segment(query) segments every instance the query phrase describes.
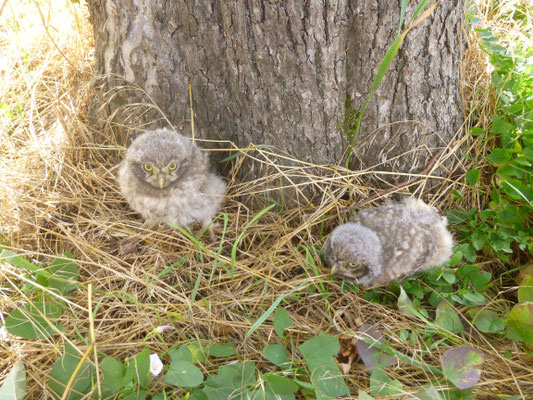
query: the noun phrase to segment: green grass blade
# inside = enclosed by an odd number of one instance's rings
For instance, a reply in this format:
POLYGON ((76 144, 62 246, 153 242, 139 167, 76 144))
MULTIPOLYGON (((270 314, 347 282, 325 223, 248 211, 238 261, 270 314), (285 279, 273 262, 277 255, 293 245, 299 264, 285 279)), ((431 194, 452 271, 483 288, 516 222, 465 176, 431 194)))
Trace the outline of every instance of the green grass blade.
POLYGON ((400 36, 403 23, 407 6, 409 2, 409 0, 402 0, 402 2, 400 14, 400 19, 398 27, 398 36, 400 36))
POLYGON ((277 307, 284 298, 303 288, 309 282, 304 282, 299 285, 288 292, 281 295, 276 299, 273 303, 261 316, 252 326, 246 334, 247 337, 251 335, 269 316, 277 307))
POLYGON ((230 278, 233 279, 234 277, 234 268, 236 260, 236 256, 237 248, 239 244, 247 229, 257 220, 267 212, 275 206, 275 204, 271 204, 271 205, 262 210, 252 218, 252 219, 244 228, 233 244, 231 254, 231 263, 230 278))
POLYGON ((429 4, 430 0, 423 0, 421 1, 420 1, 415 10, 412 19, 413 19, 419 16, 421 12, 425 9, 428 4, 429 4))

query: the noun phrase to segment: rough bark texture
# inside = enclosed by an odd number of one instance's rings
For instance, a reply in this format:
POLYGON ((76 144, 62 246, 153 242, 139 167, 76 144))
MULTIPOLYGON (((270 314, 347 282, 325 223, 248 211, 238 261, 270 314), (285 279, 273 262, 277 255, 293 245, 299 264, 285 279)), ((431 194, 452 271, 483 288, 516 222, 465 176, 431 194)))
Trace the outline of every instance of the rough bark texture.
MULTIPOLYGON (((360 109, 383 56, 396 35, 401 1, 383 2, 357 0, 272 2, 257 0, 226 2, 210 0, 121 0, 90 0, 89 5, 95 33, 97 66, 102 74, 114 74, 133 82, 145 91, 121 91, 110 104, 112 111, 122 104, 146 101, 148 94, 174 125, 189 117, 188 84, 192 85, 196 118, 201 121, 205 138, 229 140, 245 148, 249 143, 273 145, 302 160, 318 164, 333 164, 342 161, 348 141, 341 127, 345 117, 346 97, 350 96, 354 110, 360 109)), ((356 156, 366 165, 374 165, 423 144, 432 148, 451 138, 460 126, 463 118, 459 87, 460 35, 462 19, 462 0, 443 0, 433 15, 409 34, 381 87, 367 109, 357 143, 356 156)), ((412 155, 396 162, 396 167, 406 170, 419 168, 428 158, 412 155)), ((148 112, 141 117, 147 120, 156 118, 158 114, 148 112)), ((124 83, 110 77, 107 84, 116 85, 124 83)))

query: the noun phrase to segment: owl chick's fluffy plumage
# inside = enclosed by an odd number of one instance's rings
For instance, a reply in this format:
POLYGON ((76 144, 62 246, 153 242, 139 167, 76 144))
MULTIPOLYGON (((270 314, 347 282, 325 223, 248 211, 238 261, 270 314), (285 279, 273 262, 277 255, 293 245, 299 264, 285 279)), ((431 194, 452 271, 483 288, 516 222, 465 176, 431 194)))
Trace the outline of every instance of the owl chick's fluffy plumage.
POLYGON ((357 281, 364 287, 383 286, 394 280, 399 280, 430 268, 444 264, 451 258, 453 243, 452 236, 448 230, 446 217, 439 215, 434 207, 429 206, 419 199, 408 198, 400 202, 388 202, 379 207, 362 210, 349 222, 336 228, 324 245, 325 259, 335 275, 349 281, 357 281))
POLYGON ((142 134, 134 140, 119 168, 118 179, 121 191, 132 209, 141 214, 148 225, 158 222, 168 222, 183 227, 198 221, 204 227, 208 225, 219 209, 227 187, 220 177, 209 171, 208 155, 203 152, 190 140, 170 129, 158 129, 142 134))

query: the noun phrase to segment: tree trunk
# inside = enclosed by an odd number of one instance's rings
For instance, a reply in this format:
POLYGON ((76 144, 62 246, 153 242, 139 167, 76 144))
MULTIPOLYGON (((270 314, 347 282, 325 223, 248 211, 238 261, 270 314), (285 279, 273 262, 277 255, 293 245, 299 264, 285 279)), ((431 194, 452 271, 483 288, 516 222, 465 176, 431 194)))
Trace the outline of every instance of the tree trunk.
MULTIPOLYGON (((270 145, 282 149, 297 159, 317 164, 336 164, 345 158, 351 127, 347 117, 360 110, 382 58, 397 35, 401 1, 381 2, 357 0, 268 2, 261 0, 244 0, 229 2, 209 0, 124 0, 119 3, 111 0, 91 0, 89 6, 95 33, 97 67, 112 88, 125 84, 117 76, 133 83, 143 90, 120 90, 110 101, 110 113, 127 104, 154 101, 174 126, 190 116, 188 84, 192 85, 195 115, 202 125, 204 138, 232 141, 242 148, 250 143, 270 145)), ((356 143, 355 161, 359 159, 358 165, 370 166, 387 161, 384 167, 409 171, 421 168, 435 148, 450 140, 463 122, 459 69, 462 42, 460 35, 463 18, 463 0, 443 0, 429 18, 409 33, 389 71, 367 108, 356 143), (393 157, 408 152, 397 160, 393 157)), ((155 110, 135 116, 129 107, 123 120, 132 124, 136 118, 162 126, 160 115, 155 110)), ((409 20, 411 7, 404 20, 409 20)))

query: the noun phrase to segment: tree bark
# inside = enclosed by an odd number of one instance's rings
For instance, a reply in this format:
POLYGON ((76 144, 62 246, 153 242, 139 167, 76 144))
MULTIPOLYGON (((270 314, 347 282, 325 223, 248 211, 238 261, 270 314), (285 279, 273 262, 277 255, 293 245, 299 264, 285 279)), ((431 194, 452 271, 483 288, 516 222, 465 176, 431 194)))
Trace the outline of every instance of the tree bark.
MULTIPOLYGON (((230 141, 245 148, 249 143, 270 145, 284 150, 297 159, 316 164, 334 164, 342 161, 348 144, 346 116, 360 110, 382 58, 397 34, 401 1, 379 2, 358 0, 269 2, 262 0, 245 0, 230 2, 207 0, 121 0, 93 0, 88 2, 95 34, 97 68, 111 88, 124 84, 123 78, 143 89, 118 91, 109 103, 111 113, 126 104, 153 101, 175 126, 189 117, 188 83, 193 87, 195 115, 204 128, 201 134, 205 138, 230 141)), ((460 35, 463 18, 463 0, 443 0, 431 16, 409 33, 382 84, 373 97, 363 118, 354 159, 358 166, 370 166, 387 161, 384 167, 410 171, 422 168, 433 149, 450 140, 463 122, 459 69, 462 41, 460 35)), ((157 126, 162 125, 158 111, 132 114, 130 108, 123 119, 127 124, 139 119, 157 126)))

